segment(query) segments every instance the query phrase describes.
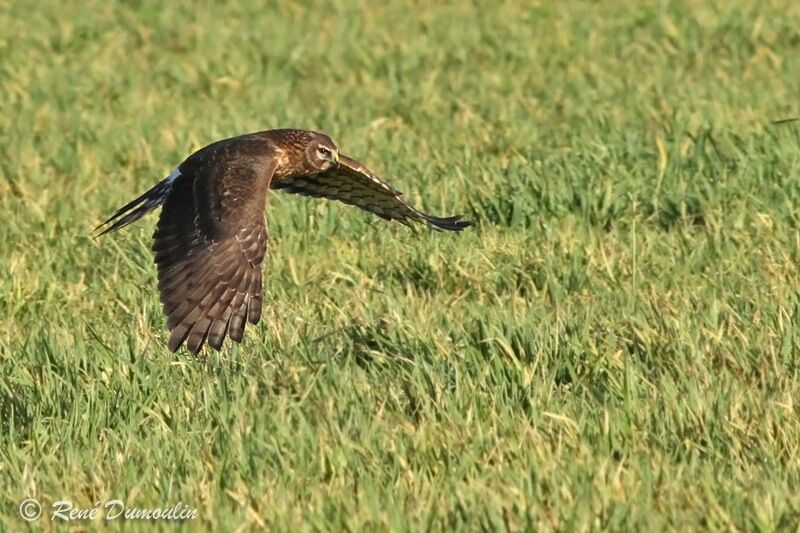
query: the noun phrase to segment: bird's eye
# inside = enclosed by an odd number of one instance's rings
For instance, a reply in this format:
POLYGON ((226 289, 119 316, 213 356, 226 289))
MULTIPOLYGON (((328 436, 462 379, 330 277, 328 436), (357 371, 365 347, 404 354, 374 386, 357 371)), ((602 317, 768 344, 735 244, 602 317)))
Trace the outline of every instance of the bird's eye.
POLYGON ((321 146, 319 147, 318 148, 318 153, 323 157, 329 157, 331 153, 327 148, 321 146))

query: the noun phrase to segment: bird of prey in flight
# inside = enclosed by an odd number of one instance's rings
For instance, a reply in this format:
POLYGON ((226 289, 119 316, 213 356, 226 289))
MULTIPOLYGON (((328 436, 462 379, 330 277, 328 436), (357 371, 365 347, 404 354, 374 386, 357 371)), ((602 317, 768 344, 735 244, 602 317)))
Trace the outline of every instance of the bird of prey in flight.
POLYGON ((128 225, 159 206, 163 206, 151 246, 158 272, 158 288, 170 336, 168 347, 173 353, 185 342, 191 354, 197 354, 206 342, 216 350, 220 350, 226 335, 238 343, 242 340, 246 322, 259 323, 262 306, 262 263, 267 251, 267 230, 264 210, 269 189, 337 200, 401 223, 421 222, 435 229, 459 231, 472 224, 458 216, 442 218, 430 215, 411 206, 402 195, 359 162, 340 153, 335 143, 324 133, 293 129, 278 129, 243 135, 215 142, 193 153, 167 177, 145 193, 122 207, 100 226, 102 235, 128 225))

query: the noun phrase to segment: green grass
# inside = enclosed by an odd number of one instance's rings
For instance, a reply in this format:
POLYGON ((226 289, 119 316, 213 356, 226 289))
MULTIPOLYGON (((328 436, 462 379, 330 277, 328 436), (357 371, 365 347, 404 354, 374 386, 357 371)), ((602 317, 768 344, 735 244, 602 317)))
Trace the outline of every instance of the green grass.
POLYGON ((771 121, 800 115, 800 3, 788 1, 532 2, 374 3, 333 0, 288 5, 146 2, 3 2, 0 18, 0 530, 19 530, 19 501, 71 499, 78 507, 116 498, 136 507, 161 507, 181 501, 199 510, 193 526, 323 530, 527 529, 576 531, 694 529, 767 531, 800 529, 800 122, 775 125, 771 121), (341 205, 274 193, 269 200, 270 249, 264 319, 240 344, 200 359, 168 352, 149 243, 156 217, 99 241, 90 237, 92 226, 163 177, 191 151, 224 136, 285 126, 322 129, 423 207, 439 214, 465 213, 479 225, 459 235, 409 230, 341 205))

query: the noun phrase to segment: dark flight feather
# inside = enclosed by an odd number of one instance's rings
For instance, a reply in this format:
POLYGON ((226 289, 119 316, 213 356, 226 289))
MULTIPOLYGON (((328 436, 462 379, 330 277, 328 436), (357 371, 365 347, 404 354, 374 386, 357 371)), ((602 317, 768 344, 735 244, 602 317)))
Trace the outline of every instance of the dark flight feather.
POLYGON ((360 163, 342 154, 339 164, 327 171, 322 173, 272 181, 271 188, 286 192, 318 198, 322 197, 340 201, 346 204, 353 205, 387 220, 395 220, 407 225, 413 221, 423 222, 438 230, 460 231, 470 226, 472 222, 464 220, 462 216, 438 217, 423 212, 410 205, 403 197, 402 193, 393 188, 360 163))

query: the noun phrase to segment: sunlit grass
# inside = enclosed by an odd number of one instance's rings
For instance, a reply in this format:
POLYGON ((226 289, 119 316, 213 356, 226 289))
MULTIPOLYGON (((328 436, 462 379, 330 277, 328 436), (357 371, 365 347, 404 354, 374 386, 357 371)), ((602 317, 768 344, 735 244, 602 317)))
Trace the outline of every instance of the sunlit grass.
POLYGON ((800 332, 800 123, 771 124, 798 115, 800 3, 686 2, 455 2, 451 4, 319 2, 273 6, 138 2, 8 2, 0 10, 0 416, 1 529, 20 529, 19 501, 70 499, 81 507, 117 497, 138 508, 188 503, 206 527, 302 529, 635 529, 792 530, 800 525, 800 332), (156 217, 97 241, 90 230, 117 207, 161 179, 191 151, 221 137, 280 126, 322 129, 420 205, 437 214, 465 213, 479 225, 458 235, 416 231, 371 218, 353 208, 274 193, 269 200, 270 251, 263 322, 247 329, 244 342, 200 359, 168 352, 149 243, 156 217))

